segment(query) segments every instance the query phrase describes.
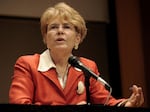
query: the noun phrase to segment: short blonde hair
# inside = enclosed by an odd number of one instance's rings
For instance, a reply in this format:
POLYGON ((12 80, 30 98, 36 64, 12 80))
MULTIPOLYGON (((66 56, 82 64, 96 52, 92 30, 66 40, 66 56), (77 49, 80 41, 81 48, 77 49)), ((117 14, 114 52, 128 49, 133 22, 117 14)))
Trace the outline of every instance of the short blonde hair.
POLYGON ((85 37, 87 33, 86 23, 85 22, 82 16, 74 9, 65 3, 61 2, 57 4, 54 7, 50 7, 46 10, 45 11, 41 17, 41 31, 43 38, 44 36, 47 32, 47 25, 54 19, 58 17, 60 17, 63 19, 61 20, 66 20, 70 22, 75 28, 77 32, 81 35, 81 43, 85 37))

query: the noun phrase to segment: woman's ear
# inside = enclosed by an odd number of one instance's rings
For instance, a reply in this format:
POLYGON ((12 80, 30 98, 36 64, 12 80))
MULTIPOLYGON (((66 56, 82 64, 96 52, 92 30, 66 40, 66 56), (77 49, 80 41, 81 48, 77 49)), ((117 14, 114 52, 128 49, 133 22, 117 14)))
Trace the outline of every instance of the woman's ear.
POLYGON ((76 44, 78 44, 79 45, 81 41, 81 34, 78 33, 76 37, 76 42, 75 40, 76 44))
POLYGON ((81 41, 81 35, 79 34, 77 34, 75 42, 74 49, 77 50, 79 45, 81 41))

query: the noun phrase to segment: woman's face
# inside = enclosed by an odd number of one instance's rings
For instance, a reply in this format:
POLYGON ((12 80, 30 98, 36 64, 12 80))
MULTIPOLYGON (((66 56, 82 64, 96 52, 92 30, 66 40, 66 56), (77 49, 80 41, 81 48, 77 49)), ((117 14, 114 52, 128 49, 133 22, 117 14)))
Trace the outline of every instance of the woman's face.
POLYGON ((46 44, 48 49, 49 48, 51 50, 68 50, 72 51, 73 47, 74 49, 75 44, 79 44, 80 42, 80 36, 76 31, 73 25, 69 23, 70 22, 64 20, 62 21, 61 19, 57 18, 55 19, 48 24, 46 38, 45 36, 44 40, 46 44))

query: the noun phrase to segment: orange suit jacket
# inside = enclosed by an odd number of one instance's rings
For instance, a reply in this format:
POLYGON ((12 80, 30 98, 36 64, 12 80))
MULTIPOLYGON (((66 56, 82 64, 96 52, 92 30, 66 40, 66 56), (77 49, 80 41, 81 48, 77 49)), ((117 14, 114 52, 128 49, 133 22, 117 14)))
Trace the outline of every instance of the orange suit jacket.
MULTIPOLYGON (((39 54, 35 54, 35 55, 22 56, 17 60, 15 65, 14 68, 14 73, 12 78, 12 82, 10 88, 9 95, 9 99, 10 103, 19 104, 27 104, 48 105, 75 105, 83 101, 86 101, 86 93, 85 88, 83 93, 79 94, 77 92, 78 86, 78 82, 80 81, 84 82, 85 78, 83 72, 77 70, 73 67, 71 65, 68 72, 68 76, 65 88, 63 90, 62 88, 58 80, 58 79, 55 68, 49 69, 49 70, 45 72, 41 72, 37 70, 37 69, 39 62, 40 55, 39 54)), ((109 93, 101 83, 92 78, 90 78, 90 99, 92 104, 104 104, 109 93)), ((88 59, 84 58, 80 58, 81 62, 82 62, 94 72, 99 75, 96 63, 88 59)), ((115 98, 111 96, 107 104, 108 105, 115 105, 124 99, 115 99, 115 98)))

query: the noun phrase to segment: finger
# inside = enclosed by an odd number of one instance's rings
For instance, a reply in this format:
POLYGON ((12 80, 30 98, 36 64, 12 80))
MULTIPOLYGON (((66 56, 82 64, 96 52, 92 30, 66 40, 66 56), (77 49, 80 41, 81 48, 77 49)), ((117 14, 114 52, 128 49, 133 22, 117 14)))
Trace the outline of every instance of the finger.
POLYGON ((138 87, 137 93, 135 94, 139 95, 138 98, 139 105, 142 105, 144 102, 144 97, 143 92, 141 87, 138 87))
POLYGON ((141 106, 144 102, 144 97, 143 93, 142 88, 138 91, 140 91, 140 104, 141 106))
POLYGON ((135 99, 135 104, 138 108, 140 106, 141 98, 140 94, 136 94, 135 99))
POLYGON ((139 88, 135 85, 133 85, 132 88, 132 92, 136 94, 137 93, 139 92, 139 88))
POLYGON ((132 93, 130 97, 130 99, 134 98, 134 97, 138 92, 138 87, 135 85, 134 85, 128 89, 132 91, 132 93))

